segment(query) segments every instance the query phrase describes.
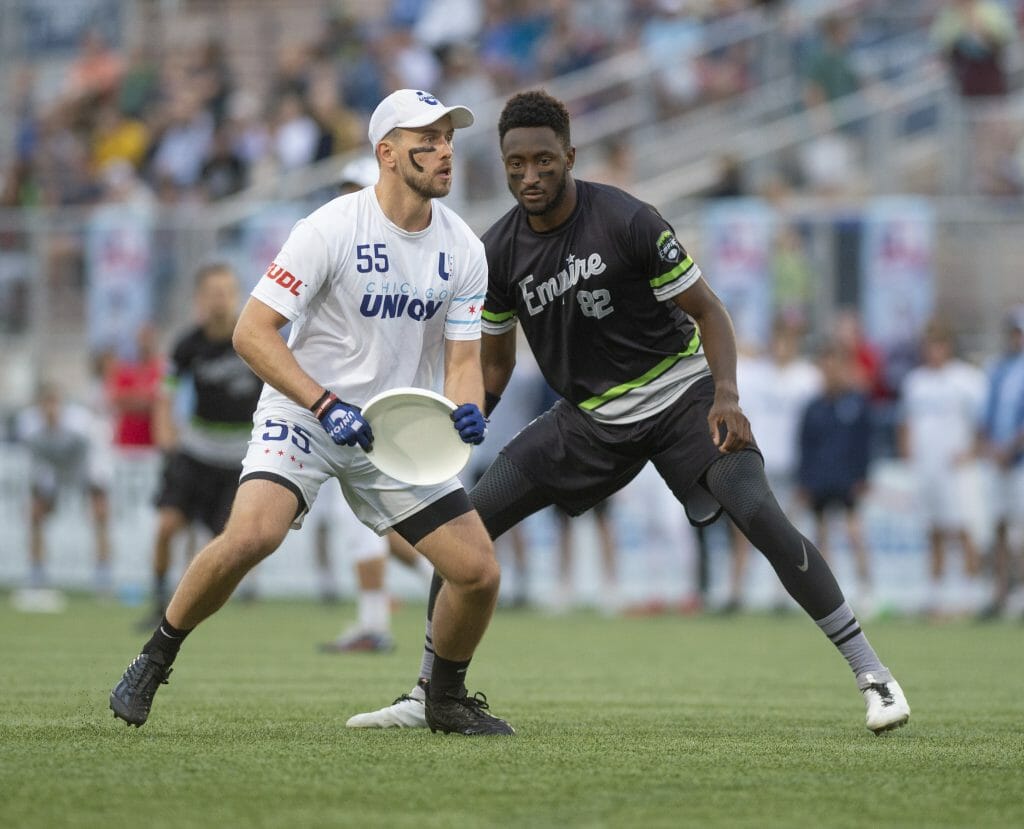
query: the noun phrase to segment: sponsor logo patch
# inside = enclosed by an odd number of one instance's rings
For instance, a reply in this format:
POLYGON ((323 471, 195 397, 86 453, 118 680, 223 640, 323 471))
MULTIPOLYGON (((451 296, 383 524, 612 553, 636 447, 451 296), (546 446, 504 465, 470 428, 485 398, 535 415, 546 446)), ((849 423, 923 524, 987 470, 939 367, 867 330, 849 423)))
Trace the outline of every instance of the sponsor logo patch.
POLYGON ((667 263, 672 264, 678 264, 682 259, 682 247, 671 232, 665 231, 657 240, 657 249, 660 258, 667 263))

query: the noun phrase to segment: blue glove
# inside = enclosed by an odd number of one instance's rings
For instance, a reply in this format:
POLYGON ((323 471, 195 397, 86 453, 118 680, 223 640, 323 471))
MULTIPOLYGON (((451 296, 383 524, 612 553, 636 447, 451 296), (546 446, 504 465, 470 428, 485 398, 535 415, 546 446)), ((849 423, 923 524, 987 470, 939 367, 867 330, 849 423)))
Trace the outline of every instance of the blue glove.
POLYGON ((310 409, 336 444, 351 446, 358 444, 364 451, 371 451, 373 438, 371 427, 363 417, 360 408, 344 402, 331 392, 326 391, 310 409))
POLYGON ((485 437, 487 429, 487 422, 477 405, 473 403, 465 403, 453 411, 451 415, 455 428, 458 432, 463 442, 478 445, 482 443, 485 437))

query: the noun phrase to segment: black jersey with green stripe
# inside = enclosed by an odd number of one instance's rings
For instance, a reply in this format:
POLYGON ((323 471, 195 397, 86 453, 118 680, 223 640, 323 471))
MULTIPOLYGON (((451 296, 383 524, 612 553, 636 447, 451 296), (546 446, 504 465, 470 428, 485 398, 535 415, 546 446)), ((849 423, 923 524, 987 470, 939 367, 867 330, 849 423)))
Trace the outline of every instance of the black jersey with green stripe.
POLYGON ((695 381, 708 373, 695 323, 671 301, 700 278, 700 270, 675 237, 673 229, 653 207, 612 186, 576 180, 578 202, 570 218, 554 231, 539 233, 530 229, 525 211, 516 205, 483 235, 489 267, 489 283, 482 322, 484 333, 503 334, 519 321, 547 382, 562 396, 603 422, 628 423, 650 416, 671 404, 695 381))
POLYGON ((208 337, 201 327, 195 327, 183 335, 175 344, 164 383, 167 390, 172 393, 184 379, 190 378, 193 386, 192 417, 181 427, 181 448, 197 459, 216 466, 232 467, 241 463, 252 427, 252 419, 262 388, 262 382, 236 353, 230 338, 214 340, 208 337))

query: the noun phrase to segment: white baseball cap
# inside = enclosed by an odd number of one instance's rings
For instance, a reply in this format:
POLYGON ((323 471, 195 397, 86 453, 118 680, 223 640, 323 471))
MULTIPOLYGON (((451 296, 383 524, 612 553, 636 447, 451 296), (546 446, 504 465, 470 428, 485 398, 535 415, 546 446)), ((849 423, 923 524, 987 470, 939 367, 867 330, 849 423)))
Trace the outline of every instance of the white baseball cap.
POLYGON ((473 112, 464 106, 445 107, 436 97, 427 92, 409 89, 401 89, 390 94, 379 103, 370 118, 368 133, 371 144, 374 148, 394 128, 415 128, 430 125, 446 115, 450 115, 453 128, 463 128, 472 125, 474 121, 473 112))

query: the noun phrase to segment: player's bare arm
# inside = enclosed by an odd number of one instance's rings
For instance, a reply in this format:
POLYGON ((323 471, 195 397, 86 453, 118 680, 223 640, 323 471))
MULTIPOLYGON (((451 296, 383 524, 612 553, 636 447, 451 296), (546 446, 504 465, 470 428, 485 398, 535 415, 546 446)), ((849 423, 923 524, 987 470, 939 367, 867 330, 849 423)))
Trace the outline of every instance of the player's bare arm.
POLYGON ((480 361, 480 340, 445 340, 445 395, 458 404, 451 416, 455 428, 464 442, 475 445, 482 443, 487 433, 487 422, 483 411, 484 401, 483 380, 480 361))
POLYGON ((168 389, 162 388, 159 393, 153 407, 153 429, 156 445, 163 451, 170 451, 178 444, 178 434, 172 409, 173 405, 172 397, 168 389))
POLYGON ((235 328, 232 343, 237 353, 262 380, 279 391, 304 408, 309 408, 323 393, 325 389, 303 370, 288 347, 279 330, 289 321, 284 316, 258 299, 250 298, 244 307, 235 328))
POLYGON ((738 451, 752 442, 752 434, 749 422, 740 408, 736 374, 737 355, 734 329, 729 315, 723 304, 704 279, 700 278, 695 284, 675 297, 676 304, 694 320, 699 327, 705 355, 715 383, 715 399, 708 415, 708 423, 713 441, 723 453, 738 451), (723 440, 719 429, 724 426, 726 432, 723 440))
POLYGON ((494 335, 484 333, 482 337, 481 356, 485 392, 489 396, 500 397, 509 382, 516 363, 516 329, 513 328, 503 333, 494 335))
POLYGON ((481 347, 480 340, 445 340, 444 377, 444 395, 457 404, 472 403, 482 410, 484 399, 484 385, 481 367, 481 347))

